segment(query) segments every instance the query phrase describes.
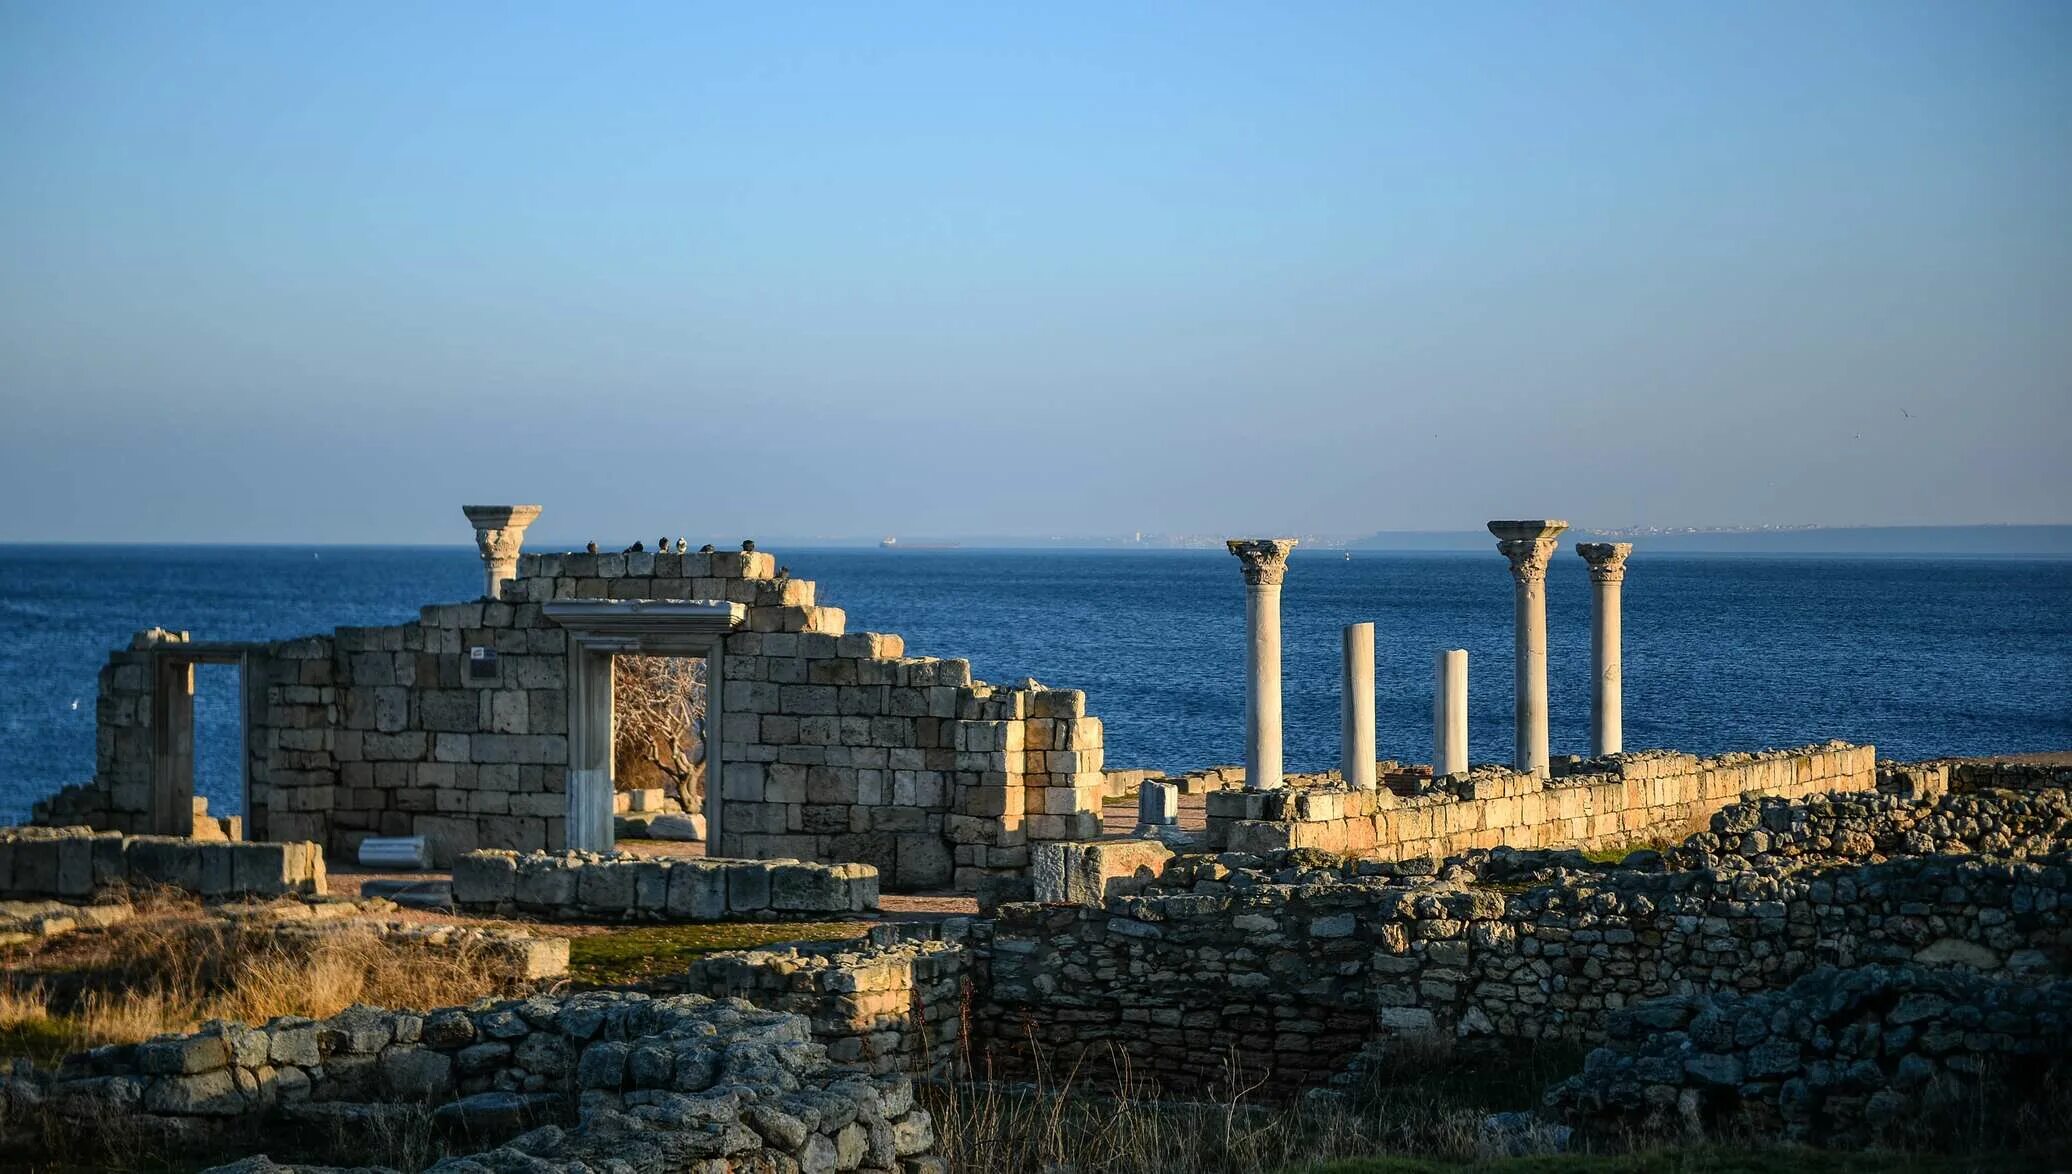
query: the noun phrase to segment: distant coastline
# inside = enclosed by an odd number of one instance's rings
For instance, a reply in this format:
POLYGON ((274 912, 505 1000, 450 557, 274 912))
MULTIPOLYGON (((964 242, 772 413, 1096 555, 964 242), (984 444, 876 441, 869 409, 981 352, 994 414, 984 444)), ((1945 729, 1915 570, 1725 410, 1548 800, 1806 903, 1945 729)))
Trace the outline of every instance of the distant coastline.
MULTIPOLYGON (((1563 534, 1563 541, 1624 541, 1657 553, 1894 557, 1995 557, 2072 559, 2072 525, 2009 524, 1958 526, 1868 526, 1684 527, 1597 529, 1579 526, 1563 534)), ((1208 535, 1063 535, 1048 537, 1001 535, 954 535, 901 538, 890 544, 881 537, 775 534, 757 541, 766 548, 784 550, 877 548, 886 552, 926 553, 1048 550, 1143 552, 1223 549, 1223 537, 1208 535)), ((1482 530, 1416 531, 1377 531, 1366 535, 1298 534, 1301 555, 1321 550, 1386 553, 1488 551, 1493 540, 1482 530)), ((88 547, 110 550, 162 548, 345 550, 474 548, 456 543, 135 542, 31 540, 0 542, 0 549, 88 547)), ((584 542, 529 535, 528 550, 580 550, 584 542)), ((715 545, 730 549, 736 542, 714 537, 715 545)))

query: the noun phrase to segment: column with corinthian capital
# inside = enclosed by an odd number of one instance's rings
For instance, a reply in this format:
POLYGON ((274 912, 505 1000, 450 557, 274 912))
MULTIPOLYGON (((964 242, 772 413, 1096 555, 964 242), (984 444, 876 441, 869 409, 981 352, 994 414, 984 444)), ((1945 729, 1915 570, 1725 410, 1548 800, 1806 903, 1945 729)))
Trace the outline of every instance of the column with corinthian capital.
POLYGON ((1276 789, 1283 785, 1280 601, 1288 554, 1297 543, 1293 538, 1229 539, 1226 546, 1241 562, 1246 585, 1247 657, 1246 750, 1246 786, 1248 790, 1276 789))
POLYGON ((1514 675, 1515 768, 1545 777, 1549 774, 1545 592, 1545 574, 1557 544, 1556 536, 1567 528, 1566 521, 1544 519, 1491 521, 1487 527, 1498 540, 1498 550, 1507 557, 1514 581, 1514 675))
POLYGON ((464 505, 462 509, 475 530, 478 551, 484 563, 486 599, 495 600, 500 598, 502 583, 516 577, 517 562, 525 530, 541 513, 539 505, 464 505))

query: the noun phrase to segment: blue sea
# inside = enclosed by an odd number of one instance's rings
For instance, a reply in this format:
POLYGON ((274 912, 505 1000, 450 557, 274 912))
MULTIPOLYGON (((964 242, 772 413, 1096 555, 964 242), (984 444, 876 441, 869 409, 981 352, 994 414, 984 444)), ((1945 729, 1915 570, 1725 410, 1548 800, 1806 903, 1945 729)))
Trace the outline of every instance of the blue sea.
MULTIPOLYGON (((1712 753, 1844 737, 1895 758, 2072 749, 2072 561, 1652 555, 1642 546, 1629 564, 1624 613, 1625 745, 1712 753)), ((1221 551, 1134 552, 789 550, 777 554, 796 576, 818 580, 820 601, 846 608, 850 629, 901 632, 911 654, 967 657, 981 679, 1082 687, 1106 724, 1108 765, 1184 770, 1242 758, 1243 589, 1236 561, 1221 551)), ((474 597, 481 564, 469 548, 0 546, 0 823, 23 819, 33 798, 93 772, 95 675, 107 651, 149 625, 191 630, 198 639, 257 640, 413 620, 420 604, 474 597)), ((1283 599, 1288 769, 1305 771, 1336 765, 1339 627, 1354 621, 1376 622, 1380 755, 1427 762, 1433 653, 1457 646, 1470 650, 1471 755, 1478 762, 1511 757, 1511 582, 1495 549, 1477 553, 1295 552, 1283 599)), ((1590 600, 1586 568, 1565 544, 1549 577, 1551 737, 1555 753, 1587 752, 1590 600)), ((199 669, 197 787, 219 814, 238 810, 235 669, 199 669)))

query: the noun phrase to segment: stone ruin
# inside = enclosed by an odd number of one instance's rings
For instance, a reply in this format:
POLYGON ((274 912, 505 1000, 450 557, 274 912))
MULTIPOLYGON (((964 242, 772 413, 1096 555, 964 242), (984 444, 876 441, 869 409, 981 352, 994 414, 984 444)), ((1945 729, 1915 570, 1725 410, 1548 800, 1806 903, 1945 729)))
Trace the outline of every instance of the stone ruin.
POLYGON ((0 1142, 29 1109, 193 1142, 268 1122, 361 1121, 412 1108, 475 1131, 486 1152, 443 1169, 530 1168, 518 1155, 587 1170, 608 1153, 633 1170, 678 1169, 687 1157, 734 1162, 693 1169, 763 1169, 779 1151, 806 1169, 939 1170, 929 1118, 913 1105, 908 1074, 1010 1080, 1069 1070, 1098 1086, 1126 1066, 1136 1087, 1179 1097, 1254 1084, 1275 1096, 1349 1097, 1375 1059, 1405 1045, 1495 1049, 1553 1039, 1592 1047, 1579 1073, 1550 1087, 1541 1110, 1505 1126, 1538 1142, 1748 1129, 1823 1144, 1905 1143, 1939 1115, 2021 1104, 2072 1071, 2072 769, 1961 764, 1881 767, 1876 791, 1751 798, 1725 806, 1683 843, 1605 863, 1568 850, 1477 849, 1440 859, 1363 859, 1303 848, 1174 855, 1069 903, 1007 903, 994 916, 875 926, 863 942, 721 953, 696 960, 657 987, 682 994, 550 996, 417 1013, 356 1008, 327 1020, 229 1026, 71 1057, 60 1068, 0 1075, 0 1142))
POLYGON ((1172 847, 1297 845, 1402 857, 1500 844, 1584 847, 1682 835, 1748 788, 1788 794, 1872 786, 1870 748, 1814 747, 1762 763, 1620 754, 1618 591, 1629 546, 1581 546, 1595 584, 1593 758, 1555 762, 1546 751, 1544 579, 1562 521, 1492 522, 1517 584, 1517 751, 1511 769, 1467 766, 1464 652, 1438 654, 1430 774, 1374 761, 1372 624, 1347 627, 1340 770, 1288 777, 1281 767, 1280 592, 1293 539, 1231 540, 1245 574, 1247 638, 1245 767, 1178 778, 1106 770, 1101 724, 1081 691, 975 681, 967 661, 908 656, 898 635, 848 632, 846 616, 764 552, 667 549, 545 555, 519 550, 538 506, 466 506, 486 568, 483 600, 423 607, 416 622, 249 645, 193 641, 186 633, 151 628, 111 655, 100 677, 95 778, 36 805, 35 822, 179 837, 200 832, 192 797, 193 665, 236 662, 244 678, 244 834, 257 841, 310 842, 349 860, 368 836, 422 836, 442 869, 474 851, 610 852, 616 831, 653 825, 660 800, 649 788, 626 792, 614 762, 612 685, 615 656, 693 656, 704 662, 704 810, 671 818, 672 835, 702 834, 707 856, 868 866, 887 892, 959 890, 1011 897, 1033 883, 1037 848, 1102 840, 1103 801, 1132 786, 1141 804, 1137 836, 1172 847), (1177 794, 1214 779, 1205 832, 1179 829, 1177 794))

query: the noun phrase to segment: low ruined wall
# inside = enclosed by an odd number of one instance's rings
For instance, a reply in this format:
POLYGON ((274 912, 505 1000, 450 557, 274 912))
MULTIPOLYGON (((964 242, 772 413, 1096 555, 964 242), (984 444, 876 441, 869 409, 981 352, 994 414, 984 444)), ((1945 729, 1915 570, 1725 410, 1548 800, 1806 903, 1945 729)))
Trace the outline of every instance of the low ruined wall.
POLYGON ((321 851, 314 843, 213 842, 162 836, 129 836, 83 828, 0 828, 0 898, 22 899, 45 898, 82 902, 114 889, 168 886, 209 898, 236 896, 322 895, 327 878, 321 851))
POLYGON ((830 1067, 803 1017, 690 995, 660 999, 632 993, 597 992, 414 1013, 358 1007, 323 1021, 282 1018, 257 1028, 219 1024, 198 1032, 69 1056, 56 1072, 0 1075, 0 1103, 40 1104, 84 1130, 155 1122, 192 1141, 201 1122, 257 1126, 277 1118, 348 1125, 377 1119, 386 1105, 433 1105, 435 1118, 509 1134, 538 1121, 583 1123, 529 1139, 530 1158, 500 1150, 477 1159, 497 1168, 531 1168, 550 1158, 558 1169, 678 1170, 691 1159, 726 1157, 743 1168, 934 1170, 932 1123, 905 1076, 867 1076, 830 1067))
POLYGON ((1337 780, 1278 791, 1227 791, 1209 794, 1207 846, 1248 853, 1302 847, 1388 859, 1435 858, 1494 847, 1603 849, 1633 846, 1653 840, 1677 840, 1704 827, 1711 813, 1751 791, 1793 798, 1821 792, 1873 790, 1878 784, 1874 748, 1833 744, 1705 759, 1653 750, 1592 761, 1580 772, 1547 779, 1505 768, 1480 768, 1465 776, 1418 781, 1403 778, 1404 794, 1385 786, 1370 790, 1350 787, 1337 780))
POLYGON ((2041 1094, 2045 1076, 2056 1063, 2059 1081, 2072 1076, 2062 1068, 2072 1054, 2072 981, 2026 986, 1945 969, 1867 967, 1856 971, 1818 970, 1780 991, 1672 997, 1613 1012, 1607 1017, 1607 1045, 1590 1053, 1582 1073, 1549 1090, 1548 1110, 1581 1128, 1600 1133, 1751 1130, 1761 1136, 1857 1147, 1879 1143, 1903 1145, 1934 1129, 1937 1117, 1969 1115, 1984 1105, 2041 1094))
POLYGON ((876 911, 880 899, 877 870, 862 864, 827 865, 807 862, 664 858, 588 853, 539 853, 523 855, 508 851, 477 851, 459 858, 453 872, 453 903, 458 910, 494 916, 526 915, 567 920, 711 921, 754 920, 812 915, 845 916, 876 911))
MULTIPOLYGON (((1406 1034, 1602 1039, 1609 1015, 1634 1001, 1679 993, 1772 989, 1823 965, 1900 964, 1955 967, 2028 981, 2072 973, 2072 855, 2049 836, 2005 837, 2002 828, 2027 818, 2029 795, 2005 797, 2007 813, 1974 826, 1979 842, 2050 853, 2038 856, 1877 858, 1744 856, 1727 832, 1765 804, 1732 805, 1718 815, 1704 867, 1669 872, 1660 856, 1648 867, 1593 866, 1575 852, 1476 852, 1445 863, 1344 860, 1313 851, 1178 857, 1139 895, 1109 899, 1105 908, 1009 905, 980 928, 979 1032, 987 1061, 1003 1074, 1032 1073, 1040 1056, 1066 1067, 1083 1059, 1100 1071, 1113 1047, 1128 1053, 1136 1071, 1180 1087, 1199 1087, 1225 1064, 1303 1084, 1327 1079, 1369 1039, 1406 1034)), ((1993 796, 1953 794, 1905 808, 1864 805, 1895 826, 1957 821, 1993 796)), ((1846 794, 1811 801, 1814 807, 1854 804, 1846 794)))
POLYGON ((954 1071, 961 1055, 961 1011, 970 958, 962 942, 936 940, 865 946, 814 947, 734 952, 715 955, 693 963, 681 981, 684 990, 718 997, 737 996, 763 1008, 799 1013, 810 1021, 815 1040, 826 1047, 831 1062, 873 1072, 928 1072, 943 1076, 954 1071))

